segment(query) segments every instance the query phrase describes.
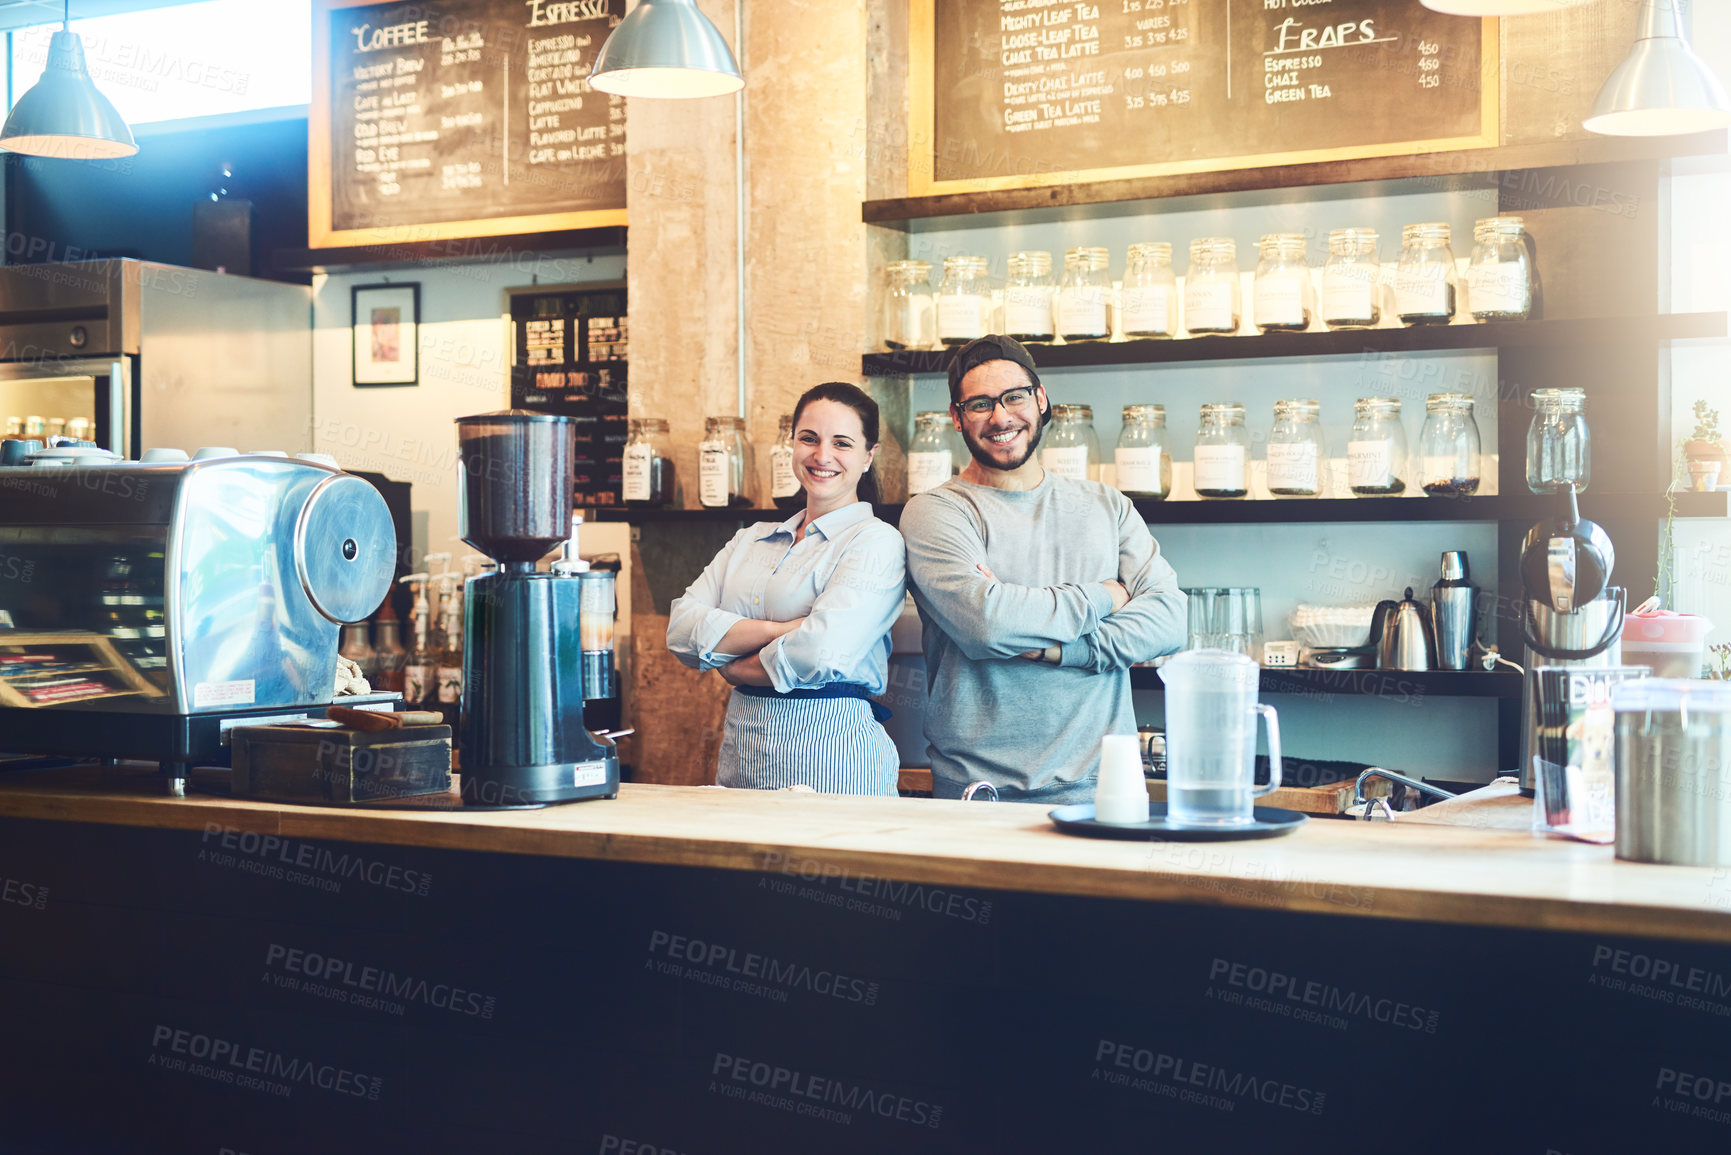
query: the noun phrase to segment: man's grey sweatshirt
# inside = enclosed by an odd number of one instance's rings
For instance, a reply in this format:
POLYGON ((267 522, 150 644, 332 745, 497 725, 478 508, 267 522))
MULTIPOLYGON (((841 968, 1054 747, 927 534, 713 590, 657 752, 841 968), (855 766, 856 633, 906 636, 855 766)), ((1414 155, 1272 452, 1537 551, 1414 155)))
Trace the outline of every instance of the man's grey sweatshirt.
POLYGON ((906 541, 909 584, 922 618, 928 694, 926 728, 939 796, 953 796, 970 781, 988 779, 1008 796, 1090 782, 1097 774, 1102 736, 1136 732, 1127 667, 1182 648, 1186 631, 1186 598, 1145 523, 1122 493, 1098 483, 1067 480, 1048 473, 1039 485, 1028 491, 1002 491, 956 478, 907 502, 899 525, 906 541), (1105 580, 1122 581, 1132 599, 1115 614, 1105 580), (1019 655, 1061 645, 1063 664, 1056 666, 1019 655))

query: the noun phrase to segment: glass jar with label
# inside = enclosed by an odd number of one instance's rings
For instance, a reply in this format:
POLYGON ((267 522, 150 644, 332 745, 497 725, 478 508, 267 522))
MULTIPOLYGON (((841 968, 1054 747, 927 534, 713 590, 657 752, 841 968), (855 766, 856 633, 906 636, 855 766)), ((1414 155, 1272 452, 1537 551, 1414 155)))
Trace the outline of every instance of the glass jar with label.
POLYGON ((1307 244, 1302 233, 1271 233, 1261 237, 1258 243, 1259 258, 1253 281, 1253 320, 1259 331, 1302 331, 1309 327, 1315 310, 1314 289, 1307 261, 1307 244))
POLYGON ((1313 399, 1290 399, 1277 401, 1274 407, 1274 423, 1269 436, 1266 453, 1266 483, 1271 494, 1278 498, 1319 497, 1323 491, 1323 472, 1326 461, 1326 445, 1319 420, 1320 403, 1313 399))
POLYGON ((714 416, 706 419, 704 436, 699 445, 700 504, 708 508, 747 507, 752 505, 751 487, 752 451, 742 418, 734 416, 714 416))
POLYGON ((1114 452, 1115 480, 1117 488, 1129 498, 1163 500, 1169 495, 1171 487, 1171 464, 1164 406, 1159 404, 1134 404, 1123 407, 1121 428, 1114 452))
POLYGON ((1066 250, 1065 272, 1058 296, 1058 333, 1067 341, 1100 340, 1110 336, 1107 307, 1111 292, 1108 249, 1098 246, 1085 246, 1066 250))
POLYGON ((1499 216, 1477 220, 1474 230, 1474 247, 1468 271, 1468 303, 1474 318, 1480 322, 1502 320, 1526 320, 1532 309, 1532 287, 1531 264, 1523 218, 1516 216, 1499 216))
POLYGON ((1121 329, 1128 338, 1171 338, 1177 327, 1178 305, 1176 278, 1171 262, 1172 246, 1165 242, 1146 242, 1129 245, 1128 262, 1120 294, 1121 329))
POLYGON ((1329 235, 1329 256, 1323 269, 1322 310, 1324 322, 1332 329, 1372 328, 1381 321, 1380 304, 1382 273, 1379 256, 1377 231, 1365 228, 1332 229, 1329 235))
POLYGON ((674 463, 672 456, 668 421, 658 418, 629 419, 627 442, 622 451, 622 498, 629 507, 666 507, 677 502, 674 463))
POLYGON ((793 415, 784 415, 779 418, 777 440, 770 452, 771 498, 776 509, 787 510, 802 508, 805 502, 803 489, 794 471, 793 415))
POLYGON ((1200 411, 1200 423, 1193 454, 1193 483, 1198 496, 1207 499, 1238 499, 1248 495, 1249 436, 1244 424, 1245 408, 1240 402, 1202 404, 1200 411))
POLYGON ((952 428, 948 412, 928 411, 916 414, 915 433, 907 452, 907 484, 909 497, 933 489, 949 480, 954 475, 954 465, 949 434, 952 428))
POLYGON ((1401 321, 1408 326, 1440 324, 1448 324, 1455 316, 1457 279, 1454 256, 1450 247, 1450 229, 1447 223, 1422 223, 1405 226, 1402 233, 1403 246, 1396 274, 1396 305, 1401 321))
POLYGON ((1055 332, 1054 304, 1056 287, 1052 273, 1052 259, 1049 251, 1023 251, 1011 254, 1008 265, 1009 275, 1004 291, 1004 332, 1020 342, 1051 341, 1055 332))
POLYGON ((1041 449, 1041 465, 1051 473, 1077 481, 1099 480, 1100 451, 1098 439, 1093 426, 1091 405, 1053 404, 1053 422, 1045 434, 1041 449))
POLYGON ((887 267, 888 284, 885 296, 884 329, 886 346, 891 350, 931 348, 936 342, 935 304, 930 281, 931 265, 924 260, 910 260, 891 261, 887 267))
POLYGON ((1404 492, 1406 485, 1403 476, 1406 467, 1407 443, 1400 417, 1401 403, 1397 398, 1370 397, 1356 399, 1354 407, 1355 416, 1349 437, 1347 456, 1349 489, 1357 496, 1393 496, 1404 492))
POLYGON ((1462 497, 1475 495, 1480 485, 1480 435, 1474 415, 1474 400, 1469 394, 1441 393, 1427 397, 1425 419, 1421 432, 1419 455, 1419 484, 1429 496, 1462 497))
POLYGON ((939 287, 936 304, 937 333, 940 343, 946 346, 961 345, 986 334, 991 323, 994 309, 988 274, 988 265, 985 256, 963 256, 945 257, 943 280, 939 287))
POLYGON ((1591 465, 1590 432, 1584 416, 1585 392, 1582 388, 1548 388, 1535 390, 1532 395, 1535 411, 1528 431, 1526 445, 1526 478, 1529 489, 1536 494, 1564 492, 1572 485, 1579 492, 1585 492, 1590 481, 1591 465))
POLYGON ((1190 258, 1184 290, 1184 327, 1189 334, 1232 333, 1237 332, 1241 317, 1241 287, 1236 261, 1236 246, 1232 238, 1193 238, 1190 247, 1190 258))

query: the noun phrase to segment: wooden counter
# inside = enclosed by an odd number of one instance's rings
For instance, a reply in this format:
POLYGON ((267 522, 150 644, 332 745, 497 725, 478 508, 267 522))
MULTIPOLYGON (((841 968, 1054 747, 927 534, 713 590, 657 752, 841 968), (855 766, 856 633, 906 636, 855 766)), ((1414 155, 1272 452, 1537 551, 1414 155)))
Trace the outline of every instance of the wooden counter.
POLYGON ((766 872, 817 879, 870 877, 939 885, 1500 927, 1575 931, 1731 943, 1731 870, 1651 866, 1616 861, 1611 849, 1470 824, 1370 823, 1313 820, 1293 835, 1264 842, 1148 843, 1081 839, 1057 833, 1038 807, 911 799, 883 799, 626 784, 615 801, 496 813, 372 811, 233 801, 215 796, 163 797, 154 771, 81 768, 0 776, 0 816, 187 830, 226 828, 284 837, 766 872))

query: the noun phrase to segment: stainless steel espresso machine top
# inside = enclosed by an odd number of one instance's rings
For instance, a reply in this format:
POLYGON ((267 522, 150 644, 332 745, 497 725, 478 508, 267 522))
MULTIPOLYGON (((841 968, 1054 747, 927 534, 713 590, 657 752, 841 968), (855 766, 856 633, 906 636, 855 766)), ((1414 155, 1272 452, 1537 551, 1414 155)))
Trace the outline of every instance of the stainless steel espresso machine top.
POLYGON ((466 804, 497 806, 544 804, 617 796, 620 770, 614 742, 591 733, 584 724, 585 672, 581 627, 584 575, 563 571, 539 572, 535 564, 571 534, 575 423, 567 417, 512 410, 458 419, 460 532, 464 541, 496 561, 498 571, 469 579, 465 586, 463 670, 464 686, 459 733, 462 796, 466 804))
POLYGON ((330 703, 341 623, 365 619, 388 593, 395 561, 395 535, 385 502, 373 485, 327 464, 275 455, 230 455, 148 464, 61 453, 27 465, 0 466, 0 751, 157 760, 180 779, 188 762, 222 760, 225 728, 330 703))

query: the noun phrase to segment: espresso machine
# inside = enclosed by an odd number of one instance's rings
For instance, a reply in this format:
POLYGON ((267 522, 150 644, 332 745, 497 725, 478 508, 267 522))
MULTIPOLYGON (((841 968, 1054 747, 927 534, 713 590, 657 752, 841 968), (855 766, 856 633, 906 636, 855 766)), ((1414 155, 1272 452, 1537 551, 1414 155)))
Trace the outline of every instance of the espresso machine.
POLYGON ((1520 609, 1525 646, 1520 781, 1522 792, 1531 796, 1535 785, 1535 759, 1555 764, 1556 758, 1546 757, 1545 734, 1565 724, 1570 705, 1592 694, 1607 692, 1604 684, 1638 672, 1621 667, 1621 638, 1627 591, 1610 583, 1615 556, 1611 540, 1601 527, 1580 517, 1576 493, 1572 487, 1566 493, 1566 514, 1535 524, 1526 534, 1519 562, 1524 594, 1520 609))
POLYGON ((471 578, 465 584, 463 672, 465 685, 458 731, 463 802, 480 806, 531 805, 617 797, 620 770, 615 743, 588 731, 584 719, 583 579, 565 565, 537 572, 536 563, 568 538, 572 525, 572 475, 575 452, 575 422, 568 417, 514 410, 458 418, 460 535, 467 544, 496 561, 496 571, 471 578))

